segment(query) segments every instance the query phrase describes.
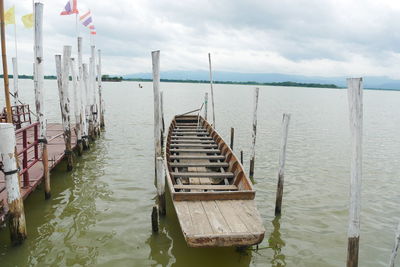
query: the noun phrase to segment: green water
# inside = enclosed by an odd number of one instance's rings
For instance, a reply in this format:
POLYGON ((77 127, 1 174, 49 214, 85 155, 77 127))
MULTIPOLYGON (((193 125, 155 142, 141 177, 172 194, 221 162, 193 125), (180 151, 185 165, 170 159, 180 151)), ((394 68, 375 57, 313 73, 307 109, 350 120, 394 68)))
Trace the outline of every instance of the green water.
MULTIPOLYGON (((168 200, 168 215, 161 220, 161 232, 157 235, 152 234, 150 216, 155 197, 153 161, 153 103, 151 83, 143 83, 141 90, 135 82, 104 83, 104 96, 106 104, 106 130, 89 152, 78 158, 73 172, 66 173, 64 163, 52 172, 52 199, 45 202, 41 187, 25 201, 28 235, 26 242, 19 247, 11 247, 7 228, 0 230, 0 266, 253 266, 343 266, 346 261, 349 176, 349 134, 346 90, 308 88, 260 87, 255 177, 256 199, 266 230, 265 238, 257 250, 237 251, 233 249, 195 249, 187 248, 170 200, 168 200), (281 117, 283 112, 290 112, 292 116, 289 133, 282 218, 273 218, 280 140, 281 117)), ((364 152, 364 166, 360 250, 360 266, 384 266, 388 263, 394 239, 394 231, 400 218, 400 163, 400 143, 398 139, 400 131, 399 92, 365 91, 364 152)), ((252 116, 253 86, 215 85, 216 128, 227 141, 231 127, 235 128, 235 152, 244 151, 246 170, 248 167, 252 116)), ((174 114, 182 113, 200 106, 208 86, 203 84, 185 84, 163 83, 165 112, 167 125, 174 114)), ((56 82, 46 81, 49 122, 60 122, 56 82)), ((22 81, 22 98, 31 104, 33 99, 32 81, 22 81)))

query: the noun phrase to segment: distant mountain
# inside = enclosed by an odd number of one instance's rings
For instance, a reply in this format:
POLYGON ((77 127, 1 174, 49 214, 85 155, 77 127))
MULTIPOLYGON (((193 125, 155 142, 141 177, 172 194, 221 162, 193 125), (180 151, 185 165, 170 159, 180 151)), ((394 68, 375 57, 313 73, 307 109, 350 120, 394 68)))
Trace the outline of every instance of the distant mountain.
MULTIPOLYGON (((300 83, 309 83, 332 84, 342 87, 346 87, 346 77, 322 77, 312 76, 290 75, 274 73, 237 73, 233 72, 213 71, 213 79, 216 81, 222 81, 245 82, 251 81, 263 83, 282 82, 286 82, 288 81, 300 83)), ((379 76, 366 76, 364 79, 364 88, 385 89, 391 89, 400 90, 400 80, 394 80, 387 77, 379 76)), ((161 78, 164 79, 189 80, 209 80, 209 73, 206 71, 169 71, 161 72, 161 78)), ((125 75, 122 78, 138 78, 151 79, 152 77, 151 73, 138 73, 125 75)))

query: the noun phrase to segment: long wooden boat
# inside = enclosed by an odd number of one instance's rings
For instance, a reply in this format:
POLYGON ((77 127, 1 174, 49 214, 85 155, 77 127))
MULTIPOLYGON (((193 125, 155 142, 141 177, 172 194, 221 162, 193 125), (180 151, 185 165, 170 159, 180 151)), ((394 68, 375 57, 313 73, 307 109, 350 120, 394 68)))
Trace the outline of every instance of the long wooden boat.
POLYGON ((255 191, 251 182, 246 175, 241 164, 231 149, 207 121, 200 116, 181 115, 175 116, 170 125, 166 145, 166 154, 167 182, 184 237, 189 247, 216 247, 239 246, 249 246, 257 244, 263 240, 265 231, 261 218, 255 204, 255 191))

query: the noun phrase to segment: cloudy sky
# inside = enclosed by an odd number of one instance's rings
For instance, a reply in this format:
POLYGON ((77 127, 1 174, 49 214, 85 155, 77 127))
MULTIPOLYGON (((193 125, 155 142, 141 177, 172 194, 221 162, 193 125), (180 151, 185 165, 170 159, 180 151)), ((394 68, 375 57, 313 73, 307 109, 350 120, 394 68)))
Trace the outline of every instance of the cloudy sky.
MULTIPOLYGON (((217 0, 210 1, 197 0, 78 0, 78 6, 82 14, 90 7, 93 14, 94 23, 97 29, 96 46, 103 50, 103 73, 116 74, 125 74, 151 71, 151 50, 161 50, 161 70, 206 70, 208 66, 207 52, 212 52, 214 70, 253 73, 277 73, 319 76, 365 76, 384 75, 394 78, 400 79, 400 2, 393 0, 217 0)), ((75 16, 59 16, 67 0, 44 0, 44 26, 45 70, 46 74, 55 74, 54 54, 61 53, 63 45, 74 45, 73 50, 76 54, 76 39, 75 16)), ((32 74, 33 57, 33 31, 23 28, 19 17, 32 11, 32 0, 5 0, 6 8, 15 4, 17 16, 18 52, 20 73, 32 74)), ((15 55, 13 39, 13 25, 7 25, 8 55, 15 55)), ((87 57, 89 52, 89 33, 83 26, 79 26, 79 32, 84 38, 87 57)))

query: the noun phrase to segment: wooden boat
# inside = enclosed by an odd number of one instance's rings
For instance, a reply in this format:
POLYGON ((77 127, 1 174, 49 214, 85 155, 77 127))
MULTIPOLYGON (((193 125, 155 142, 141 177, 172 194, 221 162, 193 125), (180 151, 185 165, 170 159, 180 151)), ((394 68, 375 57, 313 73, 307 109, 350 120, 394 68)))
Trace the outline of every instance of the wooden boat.
POLYGON ((216 247, 239 246, 249 246, 257 244, 263 240, 265 231, 262 221, 254 201, 255 193, 251 182, 246 175, 241 164, 233 152, 211 125, 200 116, 183 115, 175 116, 169 128, 166 146, 166 154, 167 182, 170 190, 171 196, 184 237, 189 247, 216 247))

